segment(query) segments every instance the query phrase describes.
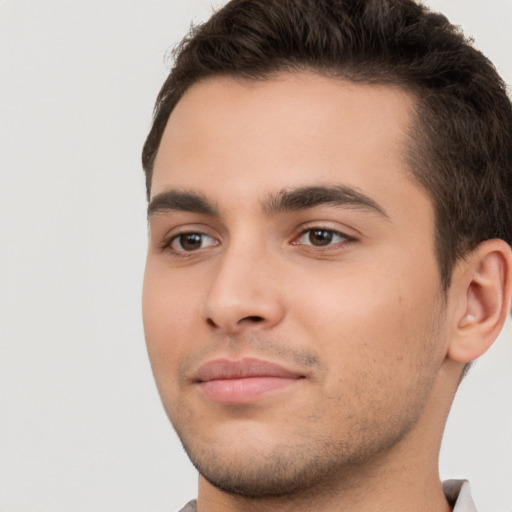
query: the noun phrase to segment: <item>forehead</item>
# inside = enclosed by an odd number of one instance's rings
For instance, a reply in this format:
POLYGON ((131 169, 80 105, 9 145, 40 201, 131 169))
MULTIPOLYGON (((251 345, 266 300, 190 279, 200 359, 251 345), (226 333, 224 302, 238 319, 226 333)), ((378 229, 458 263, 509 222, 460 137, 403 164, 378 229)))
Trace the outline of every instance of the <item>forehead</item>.
POLYGON ((414 102, 411 95, 396 86, 356 84, 339 79, 327 78, 311 72, 282 74, 265 81, 245 81, 225 77, 211 78, 195 84, 184 95, 169 118, 155 162, 153 177, 152 196, 171 188, 183 188, 197 190, 206 195, 220 193, 232 199, 236 196, 244 201, 256 196, 295 186, 341 183, 379 195, 396 185, 415 186, 405 162, 407 132, 411 122, 414 102))

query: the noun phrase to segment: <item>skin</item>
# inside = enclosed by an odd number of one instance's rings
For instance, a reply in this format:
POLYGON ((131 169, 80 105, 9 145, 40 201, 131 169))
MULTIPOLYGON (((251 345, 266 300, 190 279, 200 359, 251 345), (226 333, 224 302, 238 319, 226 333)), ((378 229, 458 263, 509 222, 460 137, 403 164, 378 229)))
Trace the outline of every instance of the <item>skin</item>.
POLYGON ((208 79, 190 88, 172 112, 155 161, 149 213, 150 236, 143 300, 144 321, 149 356, 165 410, 200 474, 198 511, 273 510, 394 510, 450 510, 442 492, 437 471, 437 458, 444 423, 465 362, 449 356, 455 318, 465 309, 463 269, 448 295, 443 294, 434 249, 434 215, 431 202, 404 164, 408 129, 412 120, 413 98, 400 89, 387 86, 353 84, 304 72, 257 83, 225 78, 208 79), (233 361, 249 357, 275 363, 300 376, 291 383, 243 403, 225 403, 210 399, 195 377, 201 365, 220 358, 233 361), (295 194, 299 205, 292 207, 278 199, 305 186, 350 191, 363 196, 306 206, 302 194, 295 194))

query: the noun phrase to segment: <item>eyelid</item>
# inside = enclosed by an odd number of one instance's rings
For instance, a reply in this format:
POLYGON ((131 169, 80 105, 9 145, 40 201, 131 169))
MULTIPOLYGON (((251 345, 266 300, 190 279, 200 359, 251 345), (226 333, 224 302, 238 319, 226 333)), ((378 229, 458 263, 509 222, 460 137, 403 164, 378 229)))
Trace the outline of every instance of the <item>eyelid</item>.
POLYGON ((336 223, 328 221, 313 221, 309 222, 306 222, 302 224, 297 228, 295 236, 299 236, 307 232, 314 230, 323 230, 332 232, 337 233, 348 239, 355 240, 362 236, 359 231, 353 228, 336 223))
POLYGON ((291 245, 302 246, 316 250, 322 250, 326 251, 331 250, 345 246, 358 240, 358 237, 349 234, 344 230, 325 223, 318 222, 303 226, 301 226, 300 231, 292 238, 291 245), (343 239, 323 246, 319 245, 316 246, 311 243, 301 243, 299 240, 311 231, 325 231, 338 236, 343 239))
POLYGON ((221 244, 219 237, 216 233, 212 233, 212 229, 209 229, 207 226, 198 224, 188 224, 176 227, 167 232, 159 244, 160 249, 164 251, 169 251, 178 256, 185 256, 194 254, 210 247, 215 247, 221 244), (215 241, 215 243, 199 249, 190 251, 175 249, 171 246, 175 240, 182 236, 189 234, 198 234, 209 238, 215 241))
POLYGON ((212 246, 217 246, 218 242, 214 238, 207 234, 199 232, 184 232, 171 237, 167 245, 167 246, 175 252, 182 254, 189 253, 198 252, 212 246), (174 246, 175 243, 179 243, 180 238, 184 236, 189 236, 191 235, 197 235, 202 238, 201 243, 205 242, 205 238, 210 240, 214 243, 209 243, 198 248, 193 250, 188 250, 182 247, 180 248, 174 246))

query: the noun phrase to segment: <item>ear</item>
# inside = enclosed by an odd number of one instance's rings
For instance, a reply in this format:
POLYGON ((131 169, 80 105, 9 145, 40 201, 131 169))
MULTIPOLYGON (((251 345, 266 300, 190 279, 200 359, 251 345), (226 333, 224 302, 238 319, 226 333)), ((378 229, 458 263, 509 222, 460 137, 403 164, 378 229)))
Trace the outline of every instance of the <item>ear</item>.
POLYGON ((502 328, 510 309, 512 290, 512 252, 510 246, 502 240, 492 239, 481 243, 468 257, 463 259, 454 271, 452 288, 457 296, 456 300, 457 306, 455 313, 453 326, 454 330, 448 346, 448 358, 458 362, 467 363, 474 360, 486 352, 495 340, 502 328))

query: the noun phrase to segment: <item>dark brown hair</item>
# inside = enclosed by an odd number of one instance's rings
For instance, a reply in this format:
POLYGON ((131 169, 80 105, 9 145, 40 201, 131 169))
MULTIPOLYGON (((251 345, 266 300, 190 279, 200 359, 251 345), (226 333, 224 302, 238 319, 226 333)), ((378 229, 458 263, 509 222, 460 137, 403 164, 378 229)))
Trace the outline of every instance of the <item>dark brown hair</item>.
POLYGON ((448 289, 454 263, 486 239, 500 238, 512 245, 512 108, 503 82, 490 62, 444 17, 411 0, 232 0, 202 25, 192 29, 174 52, 175 64, 156 100, 153 124, 144 146, 142 159, 149 196, 154 161, 168 118, 185 91, 193 84, 208 77, 223 75, 255 80, 265 80, 282 71, 313 70, 323 75, 358 82, 397 85, 413 93, 416 98, 416 121, 410 131, 410 144, 406 155, 412 174, 431 196, 436 214, 436 247, 443 286, 448 289))

